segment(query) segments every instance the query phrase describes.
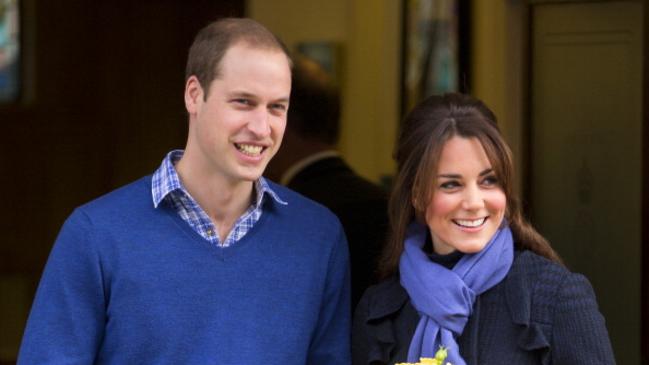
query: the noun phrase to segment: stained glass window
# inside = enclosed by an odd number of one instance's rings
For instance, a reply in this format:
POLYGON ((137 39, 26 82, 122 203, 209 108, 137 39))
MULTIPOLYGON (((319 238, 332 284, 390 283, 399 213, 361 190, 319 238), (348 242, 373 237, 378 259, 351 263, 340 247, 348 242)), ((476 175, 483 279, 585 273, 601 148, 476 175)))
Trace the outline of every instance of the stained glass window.
POLYGON ((15 101, 19 94, 20 76, 20 47, 19 0, 0 0, 0 102, 8 102, 15 101))

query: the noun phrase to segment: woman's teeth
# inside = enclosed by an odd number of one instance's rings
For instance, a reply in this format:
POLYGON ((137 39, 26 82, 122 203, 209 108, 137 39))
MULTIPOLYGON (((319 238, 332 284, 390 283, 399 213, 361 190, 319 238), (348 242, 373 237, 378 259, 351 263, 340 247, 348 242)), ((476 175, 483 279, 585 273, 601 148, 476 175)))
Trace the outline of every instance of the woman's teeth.
POLYGON ((485 222, 486 218, 487 217, 484 217, 479 219, 473 220, 454 220, 455 223, 461 226, 468 227, 477 227, 481 225, 485 222))
POLYGON ((255 156, 260 154, 263 149, 263 147, 262 146, 258 146, 245 144, 237 144, 235 143, 236 148, 243 153, 251 156, 255 156))

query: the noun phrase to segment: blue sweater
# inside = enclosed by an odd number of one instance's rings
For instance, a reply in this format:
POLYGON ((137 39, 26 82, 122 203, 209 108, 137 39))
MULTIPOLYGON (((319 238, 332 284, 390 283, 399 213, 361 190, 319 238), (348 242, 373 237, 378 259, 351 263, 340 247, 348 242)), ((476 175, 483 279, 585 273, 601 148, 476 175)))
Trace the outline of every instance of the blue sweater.
POLYGON ((252 230, 232 247, 222 248, 211 246, 182 220, 175 211, 164 204, 155 209, 152 202, 150 177, 146 177, 76 209, 63 226, 51 253, 36 295, 22 342, 18 364, 349 364, 349 283, 348 252, 344 235, 338 220, 324 208, 278 185, 271 186, 288 205, 281 205, 267 198, 262 217, 252 230))

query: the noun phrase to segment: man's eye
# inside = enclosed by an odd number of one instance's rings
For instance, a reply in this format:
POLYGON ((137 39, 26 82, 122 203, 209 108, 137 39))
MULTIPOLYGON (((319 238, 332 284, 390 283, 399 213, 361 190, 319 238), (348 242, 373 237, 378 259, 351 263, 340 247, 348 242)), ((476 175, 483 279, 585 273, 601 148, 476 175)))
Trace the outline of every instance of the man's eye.
POLYGON ((249 99, 241 98, 237 98, 239 99, 235 99, 232 101, 238 104, 245 105, 252 105, 252 103, 249 99))
POLYGON ((269 110, 270 113, 275 116, 282 116, 286 114, 287 109, 287 105, 283 104, 272 104, 268 106, 269 110))

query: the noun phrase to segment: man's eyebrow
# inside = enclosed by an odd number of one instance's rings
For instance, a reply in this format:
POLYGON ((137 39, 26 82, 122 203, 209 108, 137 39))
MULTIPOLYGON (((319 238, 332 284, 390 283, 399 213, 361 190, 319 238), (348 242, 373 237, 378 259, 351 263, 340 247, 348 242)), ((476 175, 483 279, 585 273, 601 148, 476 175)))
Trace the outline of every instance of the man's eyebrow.
POLYGON ((276 103, 289 103, 290 99, 290 97, 282 97, 284 98, 280 98, 274 101, 276 103))
POLYGON ((230 93, 229 92, 230 97, 241 97, 252 98, 256 98, 256 96, 255 95, 248 92, 242 91, 234 91, 230 93))
MULTIPOLYGON (((258 99, 257 95, 244 91, 234 91, 229 94, 229 97, 241 97, 253 99, 258 99)), ((287 97, 282 97, 272 101, 272 103, 285 103, 289 104, 290 96, 285 96, 287 97)))

